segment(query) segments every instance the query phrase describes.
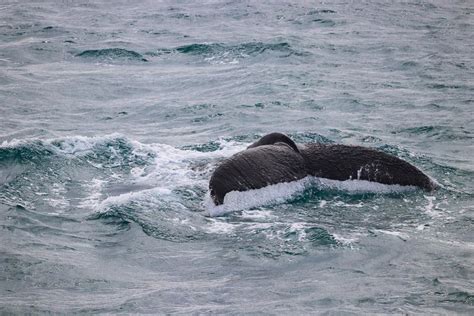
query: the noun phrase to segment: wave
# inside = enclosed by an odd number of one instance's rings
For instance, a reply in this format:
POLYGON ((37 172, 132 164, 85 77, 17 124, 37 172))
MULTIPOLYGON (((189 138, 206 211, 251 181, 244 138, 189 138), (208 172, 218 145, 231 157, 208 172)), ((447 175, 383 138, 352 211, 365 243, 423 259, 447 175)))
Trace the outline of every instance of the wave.
POLYGON ((249 43, 245 43, 236 45, 228 45, 219 43, 207 44, 193 44, 177 47, 176 51, 183 54, 198 55, 208 56, 213 55, 231 54, 231 55, 244 57, 260 55, 266 52, 274 52, 279 53, 286 57, 292 55, 303 55, 303 53, 295 50, 291 47, 289 43, 284 42, 271 44, 259 42, 253 42, 249 43))
POLYGON ((312 24, 317 23, 321 27, 333 27, 344 22, 340 21, 327 18, 330 15, 336 14, 337 12, 333 10, 327 9, 317 9, 315 10, 311 10, 307 12, 299 14, 296 16, 287 18, 287 21, 293 24, 303 26, 312 26, 312 24))
POLYGON ((81 136, 76 136, 48 139, 28 139, 5 141, 0 144, 0 163, 12 159, 29 161, 51 156, 73 159, 86 159, 90 161, 96 161, 109 162, 115 159, 125 163, 142 165, 145 161, 159 165, 177 163, 172 168, 179 169, 179 163, 184 162, 188 163, 194 159, 203 158, 216 158, 229 156, 245 148, 246 144, 230 139, 222 139, 201 145, 192 145, 178 148, 165 144, 156 143, 146 144, 126 138, 120 134, 115 133, 110 135, 93 137, 81 136))
POLYGON ((88 220, 99 220, 105 224, 117 226, 120 230, 129 230, 132 222, 137 224, 145 234, 154 238, 174 242, 186 242, 205 238, 204 233, 196 228, 200 224, 191 222, 188 215, 182 211, 180 216, 176 210, 176 205, 170 205, 166 207, 162 205, 153 207, 146 204, 138 205, 133 203, 129 205, 114 206, 103 212, 99 212, 88 217, 88 220), (149 212, 150 208, 155 212, 149 212))
POLYGON ((34 163, 53 156, 71 159, 85 159, 90 161, 101 162, 109 166, 120 162, 122 165, 127 164, 143 164, 143 160, 146 160, 147 153, 140 152, 134 143, 117 134, 107 136, 93 137, 77 136, 45 140, 37 139, 15 140, 3 142, 0 146, 0 162, 13 161, 21 163, 24 162, 34 163))
POLYGON ((409 128, 405 128, 396 132, 398 133, 420 135, 425 135, 427 137, 442 141, 466 140, 470 140, 474 138, 473 133, 468 129, 464 127, 455 127, 436 125, 426 125, 409 128))
POLYGON ((215 43, 195 43, 181 46, 171 49, 158 49, 157 51, 147 53, 147 55, 154 56, 160 56, 170 54, 179 54, 204 58, 205 61, 212 63, 237 63, 243 59, 265 55, 271 55, 277 58, 286 58, 292 56, 306 56, 310 54, 305 51, 296 50, 287 42, 274 43, 252 42, 231 45, 233 44, 215 43))
POLYGON ((19 162, 31 161, 33 162, 40 158, 50 156, 55 152, 51 148, 45 147, 43 142, 39 140, 35 140, 26 142, 24 141, 19 142, 15 141, 11 142, 4 142, 0 147, 0 162, 14 161, 19 162))
POLYGON ((147 62, 148 60, 138 53, 134 51, 120 48, 108 48, 106 49, 100 49, 86 50, 82 52, 75 55, 76 57, 80 57, 104 62, 111 61, 118 61, 123 60, 134 61, 147 62))

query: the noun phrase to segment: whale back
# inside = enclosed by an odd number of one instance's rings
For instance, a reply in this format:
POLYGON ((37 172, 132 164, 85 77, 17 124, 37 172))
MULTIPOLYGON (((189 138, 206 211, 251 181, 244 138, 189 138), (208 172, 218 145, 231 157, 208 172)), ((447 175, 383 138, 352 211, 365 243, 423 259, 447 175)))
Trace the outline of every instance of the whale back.
POLYGON ((432 190, 437 186, 432 180, 419 169, 407 162, 399 158, 374 149, 358 146, 354 146, 331 144, 305 144, 301 149, 301 154, 305 161, 307 172, 310 175, 325 178, 344 181, 349 179, 356 180, 366 180, 390 185, 395 184, 406 186, 408 185, 415 186, 428 190, 432 190))
POLYGON ((210 193, 216 205, 222 204, 227 193, 233 191, 243 191, 262 188, 269 185, 285 182, 295 181, 305 177, 307 175, 304 161, 302 156, 291 148, 278 142, 274 145, 260 145, 256 147, 252 147, 236 154, 225 160, 218 166, 212 175, 209 184, 210 193))

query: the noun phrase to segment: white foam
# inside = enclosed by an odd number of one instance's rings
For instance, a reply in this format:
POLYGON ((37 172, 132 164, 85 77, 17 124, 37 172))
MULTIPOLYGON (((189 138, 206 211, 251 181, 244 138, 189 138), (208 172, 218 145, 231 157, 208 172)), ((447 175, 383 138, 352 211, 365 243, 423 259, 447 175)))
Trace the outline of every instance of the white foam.
MULTIPOLYGON (((384 194, 389 193, 399 193, 416 190, 414 186, 389 185, 363 180, 347 180, 343 181, 333 180, 322 178, 309 176, 300 180, 291 182, 281 183, 270 185, 260 189, 244 191, 245 192, 233 191, 226 194, 222 205, 215 206, 208 192, 203 203, 210 216, 219 216, 234 211, 238 211, 269 204, 282 203, 302 192, 309 187, 314 187, 318 189, 325 190, 329 189, 341 191, 351 194, 370 193, 384 194)), ((351 207, 363 207, 362 202, 356 205, 351 205, 351 207)), ((327 202, 322 200, 319 207, 324 207, 327 202)))
POLYGON ((48 202, 48 203, 54 210, 54 212, 50 212, 50 214, 59 214, 63 212, 70 206, 70 202, 66 199, 65 194, 67 191, 63 183, 53 183, 50 187, 50 192, 45 195, 44 201, 48 202))
POLYGON ((99 201, 102 196, 101 190, 106 181, 99 179, 93 178, 89 184, 85 186, 84 187, 84 188, 89 194, 86 198, 81 201, 78 206, 82 208, 95 208, 99 203, 99 201))
POLYGON ((393 185, 382 184, 377 182, 373 182, 365 180, 347 180, 343 181, 320 178, 314 177, 315 184, 318 188, 323 189, 334 189, 340 191, 344 191, 352 194, 371 193, 378 193, 382 194, 393 193, 401 193, 411 191, 418 189, 414 186, 402 186, 397 184, 393 185))
POLYGON ((377 229, 373 231, 375 231, 384 234, 398 237, 399 238, 404 241, 408 240, 410 236, 405 233, 400 232, 396 231, 390 231, 377 229))
POLYGON ((210 220, 210 225, 206 226, 206 228, 207 232, 217 234, 229 234, 233 232, 237 226, 237 225, 232 224, 225 222, 212 219, 208 219, 210 220))
MULTIPOLYGON (((173 189, 185 186, 192 186, 196 185, 207 188, 208 184, 208 179, 202 177, 202 173, 210 173, 215 166, 209 163, 210 159, 222 158, 230 156, 244 149, 246 145, 239 142, 220 140, 220 149, 212 152, 203 152, 192 150, 187 150, 176 148, 172 146, 164 144, 145 144, 135 141, 130 142, 134 148, 133 153, 137 155, 143 155, 151 153, 154 157, 151 165, 144 168, 136 168, 132 169, 130 175, 135 183, 155 187, 156 193, 163 194, 171 194, 173 189), (193 168, 193 164, 201 162, 202 171, 197 168, 193 168)), ((128 198, 133 198, 133 196, 128 196, 128 198)))
POLYGON ((437 199, 435 198, 437 197, 433 196, 424 195, 424 197, 428 202, 428 204, 421 209, 428 215, 433 218, 439 218, 443 216, 444 214, 444 216, 448 215, 441 212, 443 210, 441 206, 442 204, 446 204, 447 202, 446 201, 442 201, 437 203, 435 203, 437 199))
POLYGON ((48 202, 49 205, 53 207, 56 211, 55 212, 51 212, 48 214, 58 214, 62 213, 61 210, 66 208, 69 206, 69 202, 64 198, 56 198, 58 199, 52 198, 45 198, 44 200, 48 202))
POLYGON ((247 209, 272 203, 281 203, 287 200, 296 194, 305 190, 311 182, 311 177, 307 177, 300 180, 287 183, 281 183, 270 185, 260 189, 250 190, 243 192, 233 191, 226 194, 222 205, 216 206, 214 204, 208 193, 205 198, 204 205, 210 216, 219 216, 234 211, 247 209))
POLYGON ((138 178, 144 175, 145 173, 145 168, 143 167, 135 167, 130 170, 130 173, 133 177, 138 178))
POLYGON ((273 222, 259 223, 250 223, 247 225, 247 229, 250 231, 254 232, 257 230, 266 230, 281 224, 283 224, 279 222, 275 222, 271 221, 273 222))
POLYGON ((333 205, 338 207, 353 208, 362 208, 364 206, 363 202, 360 202, 356 204, 351 203, 347 203, 343 201, 337 201, 333 203, 333 205))
POLYGON ((13 148, 21 146, 28 144, 32 142, 36 142, 40 141, 41 142, 42 140, 38 138, 31 138, 29 139, 17 139, 5 140, 0 144, 0 148, 4 148, 5 149, 9 148, 13 148))
POLYGON ((343 236, 339 234, 334 233, 330 234, 333 236, 336 241, 345 246, 348 246, 353 247, 353 245, 359 241, 360 234, 355 234, 351 236, 343 236))
POLYGON ((221 158, 229 156, 244 149, 246 146, 240 143, 222 141, 220 150, 210 152, 201 152, 193 150, 187 150, 176 148, 172 146, 164 144, 143 144, 138 142, 132 141, 134 153, 138 155, 151 153, 153 157, 151 164, 143 168, 136 168, 131 170, 130 176, 135 184, 153 187, 154 189, 125 194, 118 197, 109 198, 101 203, 99 208, 102 209, 111 203, 119 204, 126 203, 131 200, 147 198, 148 199, 166 195, 169 196, 173 195, 173 190, 178 188, 199 186, 197 187, 208 188, 208 177, 203 175, 211 172, 216 167, 209 162, 215 158, 221 158))
MULTIPOLYGON (((118 139, 119 138, 124 138, 121 134, 115 133, 110 135, 102 136, 93 136, 95 137, 79 136, 67 137, 55 139, 48 139, 43 142, 53 148, 57 153, 62 154, 68 156, 82 156, 92 151, 95 146, 118 139)), ((110 148, 111 150, 114 148, 110 148)))
POLYGON ((165 188, 161 188, 157 188, 149 189, 138 191, 121 194, 116 196, 112 196, 105 199, 99 203, 95 207, 97 211, 102 211, 107 209, 108 207, 116 205, 123 205, 131 201, 147 199, 155 199, 161 195, 167 195, 171 194, 171 190, 165 188))
POLYGON ((422 231, 425 230, 425 229, 430 227, 433 223, 431 222, 427 223, 426 223, 418 225, 416 228, 418 231, 422 231))
MULTIPOLYGON (((68 155, 74 156, 84 154, 90 152, 100 139, 94 138, 90 138, 78 136, 64 140, 60 143, 60 147, 56 147, 56 151, 63 154, 68 155)), ((103 141, 102 137, 99 141, 103 141)), ((51 142, 48 143, 51 144, 51 142)))
POLYGON ((241 217, 245 219, 260 220, 277 217, 269 210, 257 210, 259 211, 251 210, 247 210, 242 212, 241 217))
POLYGON ((307 228, 308 224, 309 223, 302 222, 304 223, 298 222, 300 223, 292 223, 288 229, 288 232, 296 233, 298 237, 298 241, 301 242, 305 241, 307 238, 307 234, 305 230, 307 228))

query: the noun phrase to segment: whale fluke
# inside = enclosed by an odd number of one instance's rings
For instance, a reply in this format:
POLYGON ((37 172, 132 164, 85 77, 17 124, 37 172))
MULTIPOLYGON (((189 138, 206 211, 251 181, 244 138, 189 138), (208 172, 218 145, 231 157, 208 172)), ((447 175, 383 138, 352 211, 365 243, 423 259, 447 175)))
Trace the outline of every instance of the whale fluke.
POLYGON ((257 189, 274 184, 298 180, 308 176, 313 176, 335 180, 366 180, 390 185, 397 184, 403 186, 416 186, 429 191, 436 188, 437 184, 419 169, 407 162, 399 158, 377 150, 360 146, 310 143, 298 145, 286 135, 279 133, 272 133, 264 136, 245 150, 238 153, 223 161, 216 169, 212 175, 209 184, 210 193, 215 205, 223 204, 225 195, 232 191, 243 191, 257 189))

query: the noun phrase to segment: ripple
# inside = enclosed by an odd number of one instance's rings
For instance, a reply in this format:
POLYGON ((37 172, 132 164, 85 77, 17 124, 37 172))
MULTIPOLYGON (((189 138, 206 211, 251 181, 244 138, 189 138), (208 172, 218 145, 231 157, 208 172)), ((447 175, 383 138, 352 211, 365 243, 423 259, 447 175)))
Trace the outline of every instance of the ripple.
MULTIPOLYGON (((148 200, 132 199, 119 204, 115 204, 108 207, 104 210, 95 213, 86 218, 89 220, 99 220, 105 224, 117 226, 116 234, 121 233, 130 229, 130 224, 134 223, 139 225, 143 232, 147 235, 157 239, 175 242, 187 242, 202 239, 204 234, 196 229, 191 221, 193 215, 179 212, 183 208, 179 203, 173 202, 169 202, 156 196, 148 200), (150 212, 151 208, 155 211, 150 212)), ((200 216, 197 220, 203 220, 200 216)))
POLYGON ((428 137, 442 141, 461 140, 469 140, 474 138, 474 135, 468 130, 464 127, 445 126, 437 125, 424 125, 415 127, 402 129, 397 132, 400 133, 404 133, 416 135, 425 135, 428 137))

